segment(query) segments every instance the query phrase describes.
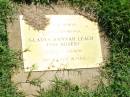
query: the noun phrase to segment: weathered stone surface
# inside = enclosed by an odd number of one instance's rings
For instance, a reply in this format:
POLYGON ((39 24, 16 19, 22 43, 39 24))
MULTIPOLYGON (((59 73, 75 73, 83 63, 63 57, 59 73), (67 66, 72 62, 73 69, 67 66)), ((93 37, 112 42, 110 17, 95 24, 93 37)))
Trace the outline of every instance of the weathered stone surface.
POLYGON ((29 25, 25 23, 27 22, 23 20, 23 16, 21 14, 20 19, 21 34, 22 42, 22 50, 26 52, 23 52, 23 58, 25 71, 29 71, 31 70, 36 71, 53 70, 72 69, 85 68, 89 68, 100 67, 103 61, 99 32, 98 26, 96 22, 93 22, 80 15, 46 15, 46 17, 49 21, 48 25, 46 26, 44 30, 36 30, 32 27, 29 25))

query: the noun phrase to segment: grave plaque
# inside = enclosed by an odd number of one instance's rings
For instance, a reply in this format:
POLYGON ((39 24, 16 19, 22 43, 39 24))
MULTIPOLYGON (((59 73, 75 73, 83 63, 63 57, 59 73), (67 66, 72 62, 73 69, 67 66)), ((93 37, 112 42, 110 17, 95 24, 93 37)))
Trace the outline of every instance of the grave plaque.
POLYGON ((103 61, 101 47, 100 40, 99 31, 97 23, 91 21, 84 17, 80 15, 47 15, 45 16, 49 21, 44 30, 37 30, 32 27, 32 26, 27 24, 22 15, 20 15, 20 19, 21 35, 22 42, 23 58, 25 71, 29 71, 31 70, 35 71, 56 70, 69 69, 90 68, 99 67, 100 65, 103 61))

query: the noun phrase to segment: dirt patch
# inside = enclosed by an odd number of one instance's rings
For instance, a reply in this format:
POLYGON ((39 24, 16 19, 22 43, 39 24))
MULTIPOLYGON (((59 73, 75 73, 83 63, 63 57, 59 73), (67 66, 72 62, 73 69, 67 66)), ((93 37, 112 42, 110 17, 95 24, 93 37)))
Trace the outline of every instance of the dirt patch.
POLYGON ((82 15, 86 17, 91 20, 95 21, 95 19, 94 15, 87 13, 85 13, 81 11, 76 8, 72 8, 71 6, 66 4, 56 5, 50 5, 46 6, 40 5, 36 5, 30 4, 32 5, 21 5, 19 8, 19 14, 22 14, 24 16, 24 20, 27 21, 26 23, 32 26, 33 28, 34 26, 34 29, 40 30, 44 30, 44 29, 47 25, 49 22, 49 20, 44 16, 47 15, 53 15, 51 14, 56 15, 77 15, 75 14, 80 15, 82 15))
POLYGON ((49 21, 45 16, 45 15, 49 15, 53 14, 53 15, 57 14, 61 15, 62 14, 74 14, 74 11, 68 8, 69 7, 61 6, 63 7, 56 5, 58 6, 51 7, 53 6, 45 6, 47 7, 40 5, 35 5, 31 4, 33 5, 22 5, 19 9, 20 15, 21 13, 24 17, 24 21, 25 20, 27 24, 31 25, 34 29, 40 30, 44 30, 44 29, 47 25, 49 22, 49 21))
POLYGON ((43 15, 44 11, 43 9, 42 11, 42 7, 38 6, 38 7, 33 5, 29 6, 23 5, 25 6, 22 6, 21 10, 20 10, 24 17, 24 19, 26 22, 26 23, 30 25, 36 29, 40 30, 44 30, 45 27, 48 23, 49 22, 47 18, 46 19, 44 13, 43 15))

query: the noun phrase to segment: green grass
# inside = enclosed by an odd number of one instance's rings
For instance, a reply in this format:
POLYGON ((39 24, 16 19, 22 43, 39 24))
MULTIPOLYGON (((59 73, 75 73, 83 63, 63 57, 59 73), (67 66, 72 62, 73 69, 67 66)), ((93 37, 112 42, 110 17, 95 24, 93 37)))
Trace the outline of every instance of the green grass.
MULTIPOLYGON (((107 35, 110 43, 110 58, 106 64, 102 69, 104 69, 104 76, 101 76, 107 78, 108 82, 108 86, 104 85, 102 81, 100 82, 98 87, 95 90, 91 91, 85 88, 83 88, 77 85, 73 85, 71 84, 67 81, 56 79, 53 81, 53 86, 50 90, 44 91, 46 90, 42 89, 39 91, 39 95, 36 97, 130 97, 130 4, 129 0, 64 0, 69 3, 73 6, 77 6, 82 10, 92 13, 95 15, 100 26, 100 29, 104 31, 107 35)), ((18 91, 11 81, 11 76, 16 68, 19 68, 20 64, 19 55, 19 53, 13 51, 8 48, 7 29, 7 23, 11 18, 14 12, 13 9, 12 2, 9 0, 0 0, 0 97, 25 97, 22 93, 18 91)), ((32 0, 35 4, 39 3, 44 4, 48 4, 52 2, 52 0, 32 0)), ((20 3, 24 0, 18 0, 20 3)), ((15 1, 16 3, 16 0, 12 0, 15 1)))
POLYGON ((0 0, 0 97, 24 97, 22 93, 17 91, 17 89, 13 84, 11 81, 11 76, 13 73, 15 68, 18 68, 20 63, 18 60, 19 59, 17 55, 19 54, 15 52, 10 50, 8 47, 7 30, 7 23, 10 19, 13 13, 12 12, 13 7, 11 2, 8 0, 0 0))
POLYGON ((91 97, 89 91, 88 93, 87 89, 81 88, 80 86, 76 85, 72 85, 69 81, 65 80, 63 80, 56 78, 56 79, 52 81, 52 88, 50 90, 46 91, 43 89, 38 93, 41 94, 36 97, 91 97))
POLYGON ((130 95, 130 74, 130 51, 129 47, 130 43, 130 30, 129 32, 130 24, 130 4, 129 0, 119 0, 117 1, 113 0, 107 1, 109 0, 105 0, 101 2, 98 3, 101 5, 101 11, 100 9, 98 13, 99 19, 99 23, 103 29, 106 33, 109 38, 110 42, 111 50, 110 48, 111 54, 110 59, 108 64, 106 64, 105 68, 107 73, 107 77, 110 81, 110 88, 112 91, 112 96, 121 97, 129 97, 130 95))

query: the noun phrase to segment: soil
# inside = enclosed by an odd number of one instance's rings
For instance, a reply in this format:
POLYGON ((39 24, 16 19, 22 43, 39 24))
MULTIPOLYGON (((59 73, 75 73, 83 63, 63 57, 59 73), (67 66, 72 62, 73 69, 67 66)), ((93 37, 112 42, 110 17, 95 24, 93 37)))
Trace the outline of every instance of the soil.
POLYGON ((95 22, 95 18, 94 15, 87 13, 85 13, 81 11, 76 8, 72 8, 71 6, 66 4, 56 5, 50 5, 46 6, 40 5, 36 5, 30 4, 32 5, 21 5, 19 8, 19 14, 22 14, 24 16, 24 20, 28 21, 26 23, 32 26, 33 28, 34 26, 34 29, 40 30, 44 30, 44 29, 47 25, 49 22, 47 18, 46 19, 45 15, 52 15, 50 14, 57 15, 72 15, 79 14, 84 16, 90 19, 90 20, 94 20, 95 22))
POLYGON ((35 5, 31 4, 33 5, 22 5, 19 9, 20 15, 21 13, 24 17, 24 20, 28 22, 25 22, 30 25, 34 28, 38 30, 44 30, 44 29, 47 25, 49 22, 49 20, 44 16, 47 15, 53 14, 53 15, 57 14, 61 15, 62 14, 74 14, 74 11, 69 9, 68 8, 63 6, 64 7, 58 6, 56 6, 52 7, 54 6, 49 6, 35 5))

